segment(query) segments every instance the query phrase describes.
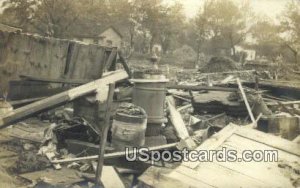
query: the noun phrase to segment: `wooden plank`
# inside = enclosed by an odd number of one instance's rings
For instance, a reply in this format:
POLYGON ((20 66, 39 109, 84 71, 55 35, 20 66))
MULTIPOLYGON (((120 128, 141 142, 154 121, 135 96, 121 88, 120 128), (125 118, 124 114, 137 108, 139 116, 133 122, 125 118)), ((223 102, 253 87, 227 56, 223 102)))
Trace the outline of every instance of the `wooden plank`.
MULTIPOLYGON (((263 182, 267 185, 274 187, 276 186, 281 187, 290 187, 291 185, 289 179, 283 176, 282 173, 278 167, 278 162, 267 162, 263 161, 259 162, 252 161, 248 162, 243 161, 239 162, 240 161, 232 162, 227 161, 221 162, 215 161, 213 162, 225 168, 242 173, 243 174, 263 182)), ((229 139, 225 141, 225 143, 216 150, 222 150, 223 147, 226 147, 227 151, 230 150, 238 151, 237 156, 238 158, 242 158, 242 154, 245 150, 258 151, 256 150, 265 151, 274 149, 264 145, 241 137, 236 135, 232 135, 229 139)))
POLYGON ((73 184, 78 183, 82 181, 84 181, 84 179, 78 176, 76 170, 65 168, 60 169, 62 170, 47 169, 40 171, 33 172, 24 174, 21 174, 20 176, 33 182, 37 182, 40 180, 44 179, 47 181, 46 182, 55 187, 60 186, 69 186, 73 184))
POLYGON ((239 90, 235 88, 218 87, 214 86, 211 87, 207 86, 198 86, 182 85, 167 85, 167 88, 170 89, 177 89, 186 90, 199 91, 203 90, 210 91, 220 91, 235 92, 239 90))
MULTIPOLYGON (((260 150, 264 151, 265 150, 267 151, 274 150, 278 152, 278 161, 284 160, 285 161, 293 163, 294 162, 299 160, 299 157, 293 154, 288 153, 284 151, 276 149, 272 147, 252 140, 246 139, 236 134, 234 134, 223 143, 219 148, 223 146, 229 147, 234 149, 237 150, 238 154, 245 150, 252 150, 250 151, 260 150)), ((274 164, 272 163, 268 164, 267 165, 271 166, 274 164)))
POLYGON ((187 104, 187 105, 179 107, 178 109, 177 107, 177 111, 180 111, 178 112, 185 110, 189 108, 192 108, 192 104, 187 104))
POLYGON ((272 106, 285 105, 300 104, 300 101, 289 101, 277 103, 280 101, 276 102, 269 102, 265 103, 269 106, 272 106))
POLYGON ((28 75, 19 75, 20 78, 24 80, 36 81, 41 82, 53 83, 57 83, 74 84, 83 84, 87 83, 91 81, 90 79, 68 79, 58 78, 44 77, 40 77, 28 75))
POLYGON ((172 123, 174 127, 178 137, 183 140, 189 137, 189 134, 185 124, 181 116, 181 115, 172 104, 172 101, 171 103, 170 98, 167 98, 168 108, 169 106, 170 118, 172 123))
POLYGON ((112 71, 112 65, 115 60, 116 60, 117 52, 117 48, 113 48, 106 62, 106 64, 107 70, 112 71))
POLYGON ((152 166, 153 167, 150 167, 137 179, 147 185, 146 187, 150 186, 151 187, 179 187, 184 188, 203 187, 208 187, 210 188, 212 186, 205 186, 205 184, 202 185, 201 183, 197 182, 196 183, 192 182, 184 183, 181 179, 177 179, 169 177, 168 174, 171 170, 164 168, 160 168, 152 166), (193 183, 195 184, 190 184, 193 183))
POLYGON ((101 179, 102 182, 105 188, 125 188, 125 187, 119 176, 115 170, 113 166, 104 166, 103 169, 103 173, 101 179))
POLYGON ((118 53, 120 60, 120 62, 123 66, 125 70, 129 76, 129 78, 132 78, 132 74, 128 65, 121 51, 119 49, 118 53))
MULTIPOLYGON (((219 132, 208 139, 198 147, 195 149, 196 151, 205 150, 213 150, 217 148, 227 139, 238 129, 238 126, 233 124, 229 124, 219 132)), ((193 169, 197 167, 200 163, 199 161, 195 162, 188 161, 190 162, 183 162, 182 165, 193 169)))
POLYGON ((100 146, 98 156, 98 160, 95 178, 96 185, 100 186, 102 182, 101 181, 102 174, 102 170, 104 163, 105 146, 106 146, 107 135, 109 130, 110 124, 111 110, 111 106, 113 101, 113 97, 115 86, 115 84, 110 84, 109 87, 106 103, 106 111, 103 124, 102 126, 102 122, 100 116, 99 118, 100 111, 99 111, 101 103, 101 101, 98 101, 98 111, 97 116, 96 118, 98 123, 97 125, 100 131, 102 128, 102 133, 99 145, 100 146))
POLYGON ((247 73, 251 73, 256 71, 254 70, 244 70, 242 71, 234 71, 220 72, 206 73, 201 73, 201 75, 212 75, 219 74, 217 75, 226 74, 232 74, 247 73))
MULTIPOLYGON (((57 158, 54 156, 56 156, 54 152, 46 152, 45 154, 47 158, 51 161, 52 160, 57 158)), ((61 165, 59 164, 53 164, 51 165, 55 168, 54 169, 58 170, 62 169, 61 165)))
POLYGON ((293 141, 295 143, 300 144, 300 135, 296 137, 293 141))
POLYGON ((19 106, 34 102, 42 99, 45 99, 45 97, 39 97, 35 98, 27 99, 19 100, 9 101, 10 104, 15 107, 15 106, 19 106))
POLYGON ((168 177, 179 179, 187 183, 194 181, 201 184, 205 184, 212 187, 244 187, 242 188, 249 187, 249 188, 256 187, 264 187, 265 183, 261 181, 243 174, 239 172, 223 167, 213 162, 209 163, 203 163, 196 169, 191 169, 184 166, 180 166, 170 173, 168 177))
MULTIPOLYGON (((52 163, 65 163, 81 161, 85 161, 94 160, 98 159, 98 155, 92 155, 94 156, 83 157, 68 159, 56 160, 50 162, 52 163)), ((176 147, 178 143, 171 143, 173 144, 168 144, 159 146, 149 147, 149 151, 157 151, 161 150, 174 148, 176 147)), ((108 153, 104 155, 104 159, 111 159, 115 158, 124 157, 126 155, 125 151, 120 152, 108 153)), ((138 151, 134 151, 130 150, 128 153, 129 155, 134 154, 138 151)))
POLYGON ((191 99, 188 99, 178 95, 174 94, 171 95, 175 98, 177 98, 187 102, 191 102, 191 99))
POLYGON ((242 96, 244 100, 244 102, 246 106, 248 113, 253 124, 257 123, 256 122, 256 121, 253 114, 250 106, 248 101, 244 90, 241 83, 239 78, 236 79, 238 80, 236 80, 240 91, 241 91, 242 96))
POLYGON ((127 73, 124 71, 115 71, 114 73, 110 75, 105 77, 91 82, 80 86, 69 90, 52 96, 47 98, 30 104, 12 111, 12 112, 1 117, 0 122, 0 129, 7 127, 9 125, 29 116, 42 111, 62 104, 73 100, 84 95, 95 92, 98 88, 101 88, 101 86, 116 82, 117 81, 125 79, 128 77, 127 73))
POLYGON ((236 130, 235 134, 254 141, 260 143, 264 144, 271 147, 278 149, 297 156, 300 157, 300 152, 299 145, 288 140, 277 137, 273 135, 268 134, 255 130, 244 128, 241 127, 240 129, 236 130))
POLYGON ((101 47, 97 45, 87 45, 76 43, 75 43, 71 58, 70 59, 69 72, 68 70, 67 78, 80 79, 91 79, 93 80, 101 78, 102 73, 104 72, 105 66, 106 58, 105 54, 108 49, 107 47, 101 47))

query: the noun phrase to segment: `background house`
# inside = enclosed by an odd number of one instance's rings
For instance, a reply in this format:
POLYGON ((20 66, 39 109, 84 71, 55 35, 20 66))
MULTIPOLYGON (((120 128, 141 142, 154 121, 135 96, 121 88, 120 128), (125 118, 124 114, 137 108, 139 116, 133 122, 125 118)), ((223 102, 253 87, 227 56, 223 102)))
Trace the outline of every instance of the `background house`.
POLYGON ((121 48, 123 45, 123 36, 115 27, 111 26, 109 27, 108 27, 99 32, 99 34, 95 34, 75 35, 75 37, 73 37, 74 40, 81 41, 85 43, 92 44, 96 44, 104 46, 112 47, 116 47, 121 48))
POLYGON ((245 59, 247 61, 252 61, 256 59, 256 51, 251 49, 246 49, 241 46, 237 46, 235 47, 236 53, 238 53, 245 52, 247 55, 245 59))

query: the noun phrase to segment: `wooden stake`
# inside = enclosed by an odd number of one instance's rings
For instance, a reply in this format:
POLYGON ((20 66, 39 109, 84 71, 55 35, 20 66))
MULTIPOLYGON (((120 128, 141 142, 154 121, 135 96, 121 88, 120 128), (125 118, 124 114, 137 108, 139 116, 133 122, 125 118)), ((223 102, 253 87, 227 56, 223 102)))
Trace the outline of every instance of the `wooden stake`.
POLYGON ((113 48, 110 54, 106 63, 106 66, 109 71, 113 71, 114 68, 112 66, 116 58, 117 54, 117 48, 113 48))
POLYGON ((123 66, 129 77, 130 78, 132 78, 132 74, 128 65, 121 51, 119 49, 118 53, 120 60, 120 62, 123 66))
POLYGON ((113 101, 113 97, 115 86, 115 84, 113 83, 109 85, 109 89, 108 94, 106 105, 106 114, 105 114, 103 127, 101 127, 101 119, 98 118, 99 116, 99 114, 97 114, 97 120, 98 119, 97 123, 99 124, 99 129, 102 128, 102 133, 100 141, 100 145, 98 158, 98 162, 97 166, 96 175, 95 179, 96 185, 100 186, 102 184, 101 179, 102 171, 104 160, 105 147, 107 138, 107 134, 109 129, 111 112, 111 106, 113 101))
POLYGON ((249 104, 245 93, 239 78, 237 78, 237 82, 239 89, 240 90, 245 104, 249 115, 251 119, 252 123, 255 123, 256 121, 252 112, 251 108, 249 104))

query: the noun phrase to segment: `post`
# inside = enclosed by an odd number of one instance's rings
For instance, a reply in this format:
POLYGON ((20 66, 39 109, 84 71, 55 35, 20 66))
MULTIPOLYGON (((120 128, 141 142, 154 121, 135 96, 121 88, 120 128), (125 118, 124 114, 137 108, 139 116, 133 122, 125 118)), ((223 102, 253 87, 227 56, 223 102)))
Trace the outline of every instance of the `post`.
POLYGON ((255 72, 255 90, 258 91, 259 89, 259 78, 257 74, 257 72, 255 72))
POLYGON ((107 135, 109 128, 110 123, 111 105, 113 101, 113 97, 115 86, 114 82, 113 84, 109 84, 109 89, 106 104, 106 112, 104 116, 104 118, 98 117, 102 114, 99 113, 101 112, 100 108, 101 102, 98 103, 98 107, 97 122, 99 129, 102 130, 101 135, 99 153, 98 158, 98 162, 96 171, 95 182, 98 187, 102 184, 101 179, 102 171, 104 160, 105 147, 106 143, 107 135), (101 122, 104 122, 102 125, 101 122))
POLYGON ((245 104, 249 115, 251 119, 252 123, 256 123, 256 121, 253 115, 251 108, 249 104, 245 93, 239 78, 237 78, 237 82, 239 89, 240 90, 245 104))

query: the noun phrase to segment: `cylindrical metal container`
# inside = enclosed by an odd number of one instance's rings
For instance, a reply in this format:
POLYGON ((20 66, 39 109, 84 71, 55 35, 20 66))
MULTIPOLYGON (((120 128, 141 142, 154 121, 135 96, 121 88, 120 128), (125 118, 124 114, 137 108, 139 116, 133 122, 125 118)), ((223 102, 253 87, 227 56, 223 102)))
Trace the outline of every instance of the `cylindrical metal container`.
POLYGON ((145 143, 145 133, 147 126, 147 117, 146 113, 143 109, 139 107, 143 113, 144 114, 136 115, 129 115, 131 114, 117 112, 115 118, 114 118, 111 130, 112 134, 112 145, 115 149, 120 151, 125 150, 125 147, 134 147, 143 146, 145 143))
POLYGON ((164 78, 160 79, 134 79, 130 80, 134 83, 133 95, 132 98, 133 104, 134 104, 143 108, 146 112, 148 116, 148 123, 166 123, 167 119, 165 118, 164 109, 166 93, 166 84, 167 84, 169 80, 164 78))

